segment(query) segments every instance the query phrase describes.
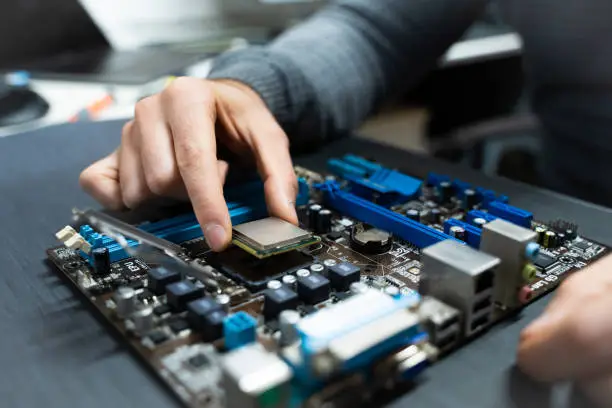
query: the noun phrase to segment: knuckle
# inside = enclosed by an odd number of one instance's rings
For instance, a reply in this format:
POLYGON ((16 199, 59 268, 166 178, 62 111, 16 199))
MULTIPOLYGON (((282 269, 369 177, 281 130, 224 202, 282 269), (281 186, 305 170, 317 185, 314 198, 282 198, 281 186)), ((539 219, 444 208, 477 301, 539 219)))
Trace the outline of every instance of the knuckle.
POLYGON ((143 99, 136 103, 135 108, 135 116, 136 120, 142 120, 147 118, 153 110, 155 105, 157 104, 157 98, 154 94, 154 96, 150 96, 143 99))
POLYGON ((192 98, 196 97, 198 102, 208 102, 214 100, 214 93, 210 86, 204 81, 200 79, 187 77, 179 77, 172 82, 163 92, 163 96, 171 101, 182 100, 186 100, 194 102, 192 98))
POLYGON ((178 178, 176 172, 172 169, 168 169, 159 168, 145 173, 145 178, 148 186, 152 193, 156 195, 161 196, 166 195, 170 190, 171 192, 173 186, 176 182, 178 178))
POLYGON ((121 138, 122 145, 123 144, 125 144, 131 136, 132 134, 132 130, 134 123, 135 122, 131 121, 127 123, 122 127, 121 138))
POLYGON ((95 183, 96 176, 95 171, 92 167, 88 167, 80 173, 79 178, 79 184, 84 190, 89 191, 91 190, 95 183))

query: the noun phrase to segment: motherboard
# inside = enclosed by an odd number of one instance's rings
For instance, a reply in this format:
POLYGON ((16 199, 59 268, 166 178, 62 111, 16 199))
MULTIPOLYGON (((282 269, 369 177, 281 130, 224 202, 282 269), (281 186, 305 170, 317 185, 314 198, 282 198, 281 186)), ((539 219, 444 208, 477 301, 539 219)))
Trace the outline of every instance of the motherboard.
POLYGON ((73 210, 74 222, 55 233, 62 245, 47 251, 48 257, 60 275, 90 302, 96 311, 187 407, 343 407, 372 406, 394 392, 407 392, 417 384, 422 372, 495 324, 514 315, 531 302, 555 288, 566 277, 605 255, 609 248, 580 235, 579 226, 567 220, 538 220, 527 210, 513 206, 508 196, 445 175, 431 174, 423 181, 352 154, 329 161, 327 174, 296 167, 300 190, 296 202, 300 226, 268 216, 261 181, 226 188, 225 195, 233 227, 233 245, 219 254, 209 249, 193 212, 132 225, 98 210, 73 210))

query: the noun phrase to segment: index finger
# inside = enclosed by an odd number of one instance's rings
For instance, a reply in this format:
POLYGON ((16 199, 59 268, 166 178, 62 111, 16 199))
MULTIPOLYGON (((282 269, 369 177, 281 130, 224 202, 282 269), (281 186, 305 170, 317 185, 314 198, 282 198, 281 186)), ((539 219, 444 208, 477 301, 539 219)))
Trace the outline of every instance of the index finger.
POLYGON ((197 218, 201 226, 208 244, 214 251, 222 250, 228 245, 231 238, 231 222, 223 194, 223 190, 218 171, 216 152, 215 125, 215 110, 214 97, 203 82, 200 87, 196 81, 176 79, 166 92, 165 110, 170 128, 172 133, 177 165, 191 201, 197 218))

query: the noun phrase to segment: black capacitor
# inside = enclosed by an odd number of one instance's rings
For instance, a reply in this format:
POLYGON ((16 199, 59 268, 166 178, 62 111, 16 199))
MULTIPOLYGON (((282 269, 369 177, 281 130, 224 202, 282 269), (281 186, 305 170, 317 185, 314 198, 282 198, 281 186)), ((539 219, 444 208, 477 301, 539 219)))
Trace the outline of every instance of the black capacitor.
POLYGON ((544 234, 543 245, 546 248, 555 248, 558 246, 558 242, 557 235, 554 231, 548 231, 544 234))
POLYGON ((557 233, 557 244, 558 246, 562 246, 565 242, 566 241, 566 237, 565 233, 557 233))
POLYGON ((454 193, 454 191, 452 183, 448 181, 444 181, 439 183, 438 188, 438 198, 440 203, 449 203, 454 193))
POLYGON ((108 248, 105 247, 101 248, 97 248, 92 250, 93 261, 94 265, 94 271, 96 275, 101 276, 105 276, 109 274, 111 269, 111 265, 109 252, 108 248))
POLYGON ((450 235, 455 238, 459 240, 464 241, 466 240, 466 232, 464 228, 460 226, 454 225, 456 226, 451 226, 450 231, 450 235))
POLYGON ((311 229, 315 229, 316 227, 319 213, 322 209, 322 206, 318 204, 312 204, 308 209, 308 225, 311 229))
POLYGON ((543 244, 544 240, 544 237, 547 231, 548 230, 544 227, 542 226, 538 226, 533 230, 536 232, 538 241, 539 244, 543 244))
POLYGON ((572 241, 576 239, 578 235, 577 233, 577 229, 574 229, 570 228, 565 231, 565 235, 566 239, 572 241))
POLYGON ((441 220, 441 213, 440 209, 436 208, 432 209, 431 209, 429 213, 429 222, 436 224, 439 224, 441 220))
POLYGON ((326 209, 319 210, 318 216, 316 222, 315 232, 322 234, 327 233, 331 231, 332 221, 332 214, 330 210, 326 209))
POLYGON ((463 201, 464 207, 466 210, 470 210, 474 208, 475 206, 479 204, 479 198, 475 190, 471 189, 465 189, 463 193, 463 201))
POLYGON ((420 213, 418 210, 414 209, 410 209, 406 212, 406 216, 410 219, 419 222, 420 220, 420 213))

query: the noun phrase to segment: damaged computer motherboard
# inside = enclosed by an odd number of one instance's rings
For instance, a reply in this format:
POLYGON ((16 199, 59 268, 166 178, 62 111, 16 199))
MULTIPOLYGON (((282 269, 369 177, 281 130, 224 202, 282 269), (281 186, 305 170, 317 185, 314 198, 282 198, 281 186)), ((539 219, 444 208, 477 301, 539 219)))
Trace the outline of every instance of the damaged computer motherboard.
POLYGON ((330 174, 322 174, 296 167, 300 187, 296 204, 300 220, 300 227, 267 216, 261 182, 248 183, 225 192, 234 229, 233 246, 218 254, 208 249, 193 213, 132 226, 97 210, 74 211, 75 223, 55 234, 64 245, 47 251, 49 259, 62 276, 91 302, 97 311, 188 407, 343 407, 368 406, 394 391, 407 389, 421 371, 555 287, 566 276, 585 267, 608 252, 606 247, 579 235, 578 226, 568 221, 537 221, 529 211, 512 206, 507 196, 442 175, 432 174, 422 181, 354 155, 328 161, 330 174))

